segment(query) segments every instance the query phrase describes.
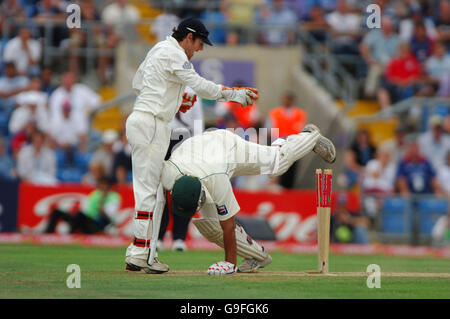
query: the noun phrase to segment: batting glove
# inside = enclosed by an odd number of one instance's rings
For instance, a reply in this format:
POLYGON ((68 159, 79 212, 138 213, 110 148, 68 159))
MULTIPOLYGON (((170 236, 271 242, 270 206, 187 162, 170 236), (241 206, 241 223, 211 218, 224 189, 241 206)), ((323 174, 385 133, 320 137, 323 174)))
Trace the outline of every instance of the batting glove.
POLYGON ((194 93, 192 93, 184 92, 182 100, 182 103, 179 109, 179 111, 185 113, 194 105, 197 100, 197 95, 194 93))
POLYGON ((253 104, 254 100, 258 100, 258 90, 254 88, 241 87, 237 87, 229 88, 222 85, 222 98, 218 99, 219 102, 226 101, 231 101, 236 102, 240 104, 244 107, 248 106, 253 104))
POLYGON ((236 268, 234 264, 227 262, 217 262, 209 267, 207 271, 208 276, 209 275, 225 275, 232 274, 236 272, 236 268))

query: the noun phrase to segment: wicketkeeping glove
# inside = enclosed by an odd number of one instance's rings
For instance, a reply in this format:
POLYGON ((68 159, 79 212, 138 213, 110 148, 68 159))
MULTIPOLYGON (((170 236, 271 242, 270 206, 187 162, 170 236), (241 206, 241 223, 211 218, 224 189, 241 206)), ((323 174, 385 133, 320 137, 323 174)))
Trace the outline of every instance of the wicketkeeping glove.
POLYGON ((221 261, 223 262, 218 262, 212 265, 208 268, 207 273, 209 275, 226 275, 235 273, 236 269, 235 265, 231 263, 221 261))
POLYGON ((219 98, 217 101, 221 102, 226 101, 231 101, 236 102, 240 104, 244 107, 248 106, 253 104, 254 100, 258 100, 258 90, 254 88, 241 87, 237 87, 229 88, 222 85, 222 98, 219 98))
POLYGON ((197 100, 197 95, 194 93, 192 93, 184 92, 182 100, 182 103, 179 109, 179 111, 185 113, 194 105, 197 100))

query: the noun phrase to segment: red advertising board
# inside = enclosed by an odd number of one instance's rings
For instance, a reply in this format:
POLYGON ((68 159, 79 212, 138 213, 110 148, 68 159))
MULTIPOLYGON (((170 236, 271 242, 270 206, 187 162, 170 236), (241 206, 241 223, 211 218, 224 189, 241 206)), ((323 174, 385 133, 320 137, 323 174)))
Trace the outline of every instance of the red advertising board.
MULTIPOLYGON (((260 218, 264 218, 274 230, 277 240, 284 242, 315 242, 316 212, 315 191, 292 190, 279 192, 252 192, 235 190, 235 195, 241 207, 241 211, 237 216, 260 218)), ((44 231, 51 211, 57 207, 65 211, 72 212, 78 211, 93 188, 80 185, 38 186, 22 183, 19 190, 18 227, 19 231, 26 233, 40 233, 44 231)), ((134 207, 133 191, 131 186, 123 186, 116 189, 122 197, 121 207, 114 221, 116 226, 113 230, 119 235, 133 236, 132 226, 134 207)), ((350 194, 348 204, 350 209, 355 211, 359 210, 359 203, 357 195, 350 194)), ((191 223, 189 229, 188 238, 199 238, 200 234, 191 223)), ((333 196, 333 203, 336 202, 333 196)))

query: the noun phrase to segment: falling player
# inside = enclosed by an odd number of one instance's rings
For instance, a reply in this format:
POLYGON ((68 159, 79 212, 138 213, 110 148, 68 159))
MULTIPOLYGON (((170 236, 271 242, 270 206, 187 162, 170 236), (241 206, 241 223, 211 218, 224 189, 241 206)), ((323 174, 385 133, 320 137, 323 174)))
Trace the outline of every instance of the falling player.
POLYGON ((336 156, 335 147, 331 141, 321 135, 319 130, 314 124, 308 124, 301 133, 289 136, 285 139, 278 139, 269 147, 246 141, 239 136, 227 130, 214 130, 189 138, 178 148, 173 152, 169 160, 164 163, 162 181, 164 188, 171 191, 173 213, 191 217, 199 208, 202 218, 193 220, 194 224, 203 236, 225 250, 225 260, 215 263, 209 267, 207 273, 213 275, 230 274, 236 271, 243 272, 252 272, 269 264, 272 260, 268 252, 261 246, 249 237, 241 226, 236 224, 234 216, 239 212, 240 208, 233 193, 230 178, 243 175, 269 174, 274 177, 282 174, 296 161, 313 151, 329 163, 334 163, 336 156), (244 258, 242 264, 236 267, 238 255, 244 258))

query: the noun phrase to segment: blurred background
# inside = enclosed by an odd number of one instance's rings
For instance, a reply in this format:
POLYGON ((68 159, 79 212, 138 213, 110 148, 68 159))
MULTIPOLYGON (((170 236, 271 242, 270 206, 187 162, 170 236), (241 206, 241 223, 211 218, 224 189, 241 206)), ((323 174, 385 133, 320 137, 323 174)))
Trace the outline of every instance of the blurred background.
MULTIPOLYGON (((244 110, 232 104, 205 100, 198 101, 200 128, 233 128, 246 139, 269 145, 274 136, 263 130, 277 128, 280 136, 299 133, 306 123, 314 123, 335 143, 338 153, 336 164, 328 165, 312 153, 297 163, 277 180, 263 176, 235 178, 233 183, 243 218, 265 220, 279 242, 301 245, 315 242, 315 168, 332 168, 334 190, 331 229, 332 242, 371 245, 379 243, 441 247, 450 245, 450 54, 450 1, 446 0, 207 0, 118 0, 114 1, 86 0, 69 2, 60 0, 3 0, 0 7, 0 204, 0 232, 17 234, 62 233, 101 233, 129 239, 132 234, 133 203, 130 148, 126 141, 124 123, 132 108, 135 97, 131 87, 132 78, 150 48, 157 42, 166 38, 182 18, 196 17, 202 20, 210 31, 210 39, 214 45, 196 53, 192 62, 197 72, 206 78, 228 86, 251 86, 259 89, 261 99, 244 110), (99 214, 91 211, 95 191, 114 193, 109 202, 106 222, 93 228, 78 226, 64 216, 82 214, 94 219, 99 214), (74 21, 70 4, 78 4, 80 28, 68 28, 68 21, 74 21), (376 4, 380 14, 366 9, 371 4, 376 4)), ((190 225, 186 241, 191 248, 200 236, 190 225)), ((173 127, 193 128, 179 113, 173 127)), ((171 221, 165 240, 170 241, 171 221)))

